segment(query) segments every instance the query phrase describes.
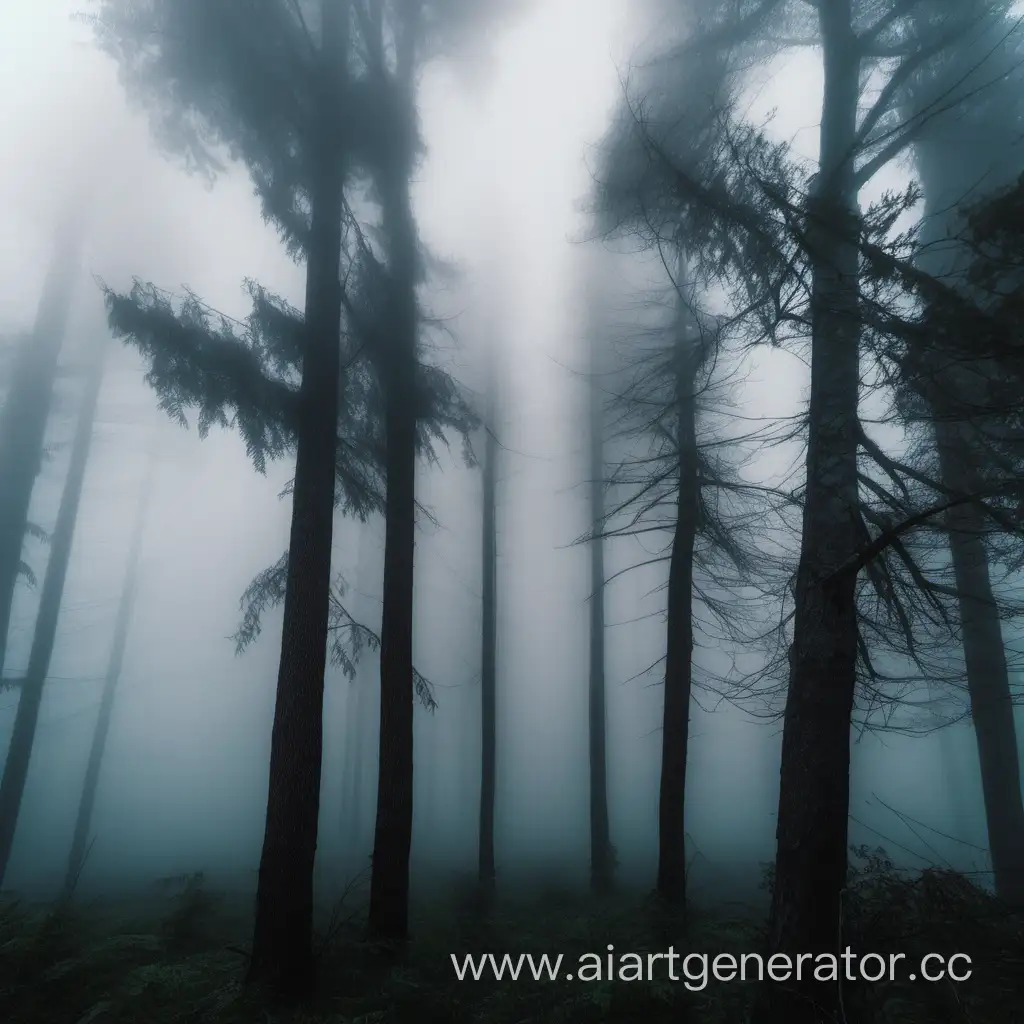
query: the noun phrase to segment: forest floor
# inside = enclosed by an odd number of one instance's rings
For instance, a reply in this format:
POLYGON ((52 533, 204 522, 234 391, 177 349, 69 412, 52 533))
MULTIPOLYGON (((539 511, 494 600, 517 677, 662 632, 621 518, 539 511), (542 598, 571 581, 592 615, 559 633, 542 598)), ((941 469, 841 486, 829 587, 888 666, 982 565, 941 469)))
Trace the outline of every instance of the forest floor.
MULTIPOLYGON (((751 953, 763 946, 759 921, 740 914, 692 912, 684 925, 646 901, 622 896, 595 902, 555 891, 497 906, 486 919, 465 898, 414 920, 414 938, 398 963, 363 942, 359 908, 340 905, 322 924, 318 937, 320 983, 315 1001, 302 1011, 269 1012, 255 993, 242 987, 248 936, 244 910, 206 888, 200 875, 167 882, 148 902, 127 906, 82 901, 63 911, 0 900, 0 1020, 20 1024, 500 1024, 621 1022, 630 1024, 743 1022, 757 984, 710 982, 699 992, 663 975, 650 981, 534 981, 528 971, 517 981, 457 981, 450 954, 564 954, 562 974, 574 968, 581 953, 653 952, 751 953)), ((844 904, 845 944, 863 951, 907 953, 908 960, 928 952, 968 952, 974 972, 969 982, 925 985, 905 981, 843 987, 847 1022, 1024 1023, 1024 919, 1010 914, 962 876, 933 870, 912 876, 895 871, 878 853, 869 853, 852 879, 844 904)))

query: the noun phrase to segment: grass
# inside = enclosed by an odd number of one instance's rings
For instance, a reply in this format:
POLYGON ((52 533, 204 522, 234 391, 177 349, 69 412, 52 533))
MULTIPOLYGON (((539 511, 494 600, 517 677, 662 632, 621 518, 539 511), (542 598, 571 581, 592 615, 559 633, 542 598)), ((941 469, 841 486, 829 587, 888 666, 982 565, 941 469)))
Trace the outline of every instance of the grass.
MULTIPOLYGON (((351 894, 322 925, 318 938, 320 984, 316 999, 305 1009, 271 1014, 252 991, 242 989, 248 922, 194 876, 165 881, 150 903, 116 911, 99 903, 68 908, 30 908, 9 900, 0 904, 0 1020, 28 1024, 506 1024, 547 1021, 551 1024, 743 1022, 757 986, 711 982, 695 993, 665 977, 651 981, 456 981, 450 953, 563 953, 566 972, 584 952, 656 952, 666 950, 750 953, 762 945, 758 922, 747 917, 694 912, 683 925, 649 901, 622 896, 596 903, 554 890, 501 904, 485 919, 467 899, 440 902, 415 921, 415 937, 399 962, 362 941, 362 924, 351 894)), ((909 959, 930 952, 969 952, 975 972, 969 982, 927 985, 898 982, 844 987, 848 1022, 963 1022, 967 1024, 1010 1024, 1024 1020, 1024 933, 1022 922, 962 876, 932 870, 912 876, 895 870, 880 851, 861 850, 844 899, 845 942, 855 950, 906 953, 909 959)))

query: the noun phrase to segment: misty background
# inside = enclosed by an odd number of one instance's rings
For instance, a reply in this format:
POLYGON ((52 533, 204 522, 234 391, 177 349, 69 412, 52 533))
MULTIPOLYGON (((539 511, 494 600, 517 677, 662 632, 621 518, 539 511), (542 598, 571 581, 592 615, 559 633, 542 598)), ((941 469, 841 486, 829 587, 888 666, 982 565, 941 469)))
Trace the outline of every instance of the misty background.
MULTIPOLYGON (((593 254, 582 205, 592 181, 593 153, 649 25, 626 0, 546 0, 495 34, 483 66, 453 59, 430 64, 420 86, 420 110, 427 153, 414 182, 415 213, 424 242, 459 271, 427 300, 450 334, 447 365, 470 388, 480 385, 474 354, 493 344, 500 368, 498 523, 498 745, 496 843, 501 879, 557 879, 566 886, 585 885, 588 848, 586 723, 588 560, 579 538, 588 531, 584 344, 597 307, 627 330, 636 298, 656 275, 650 254, 593 254), (608 260, 621 291, 594 290, 587 274, 608 260)), ((111 345, 54 652, 5 887, 46 898, 60 885, 107 661, 136 507, 151 470, 152 490, 127 650, 92 824, 95 837, 80 885, 100 893, 198 869, 241 891, 254 886, 266 807, 267 765, 279 649, 280 609, 267 613, 257 643, 235 655, 241 593, 288 545, 290 465, 273 462, 258 476, 235 432, 214 428, 204 441, 159 412, 136 353, 111 345)), ((211 186, 156 150, 144 112, 128 104, 113 62, 97 50, 77 0, 8 0, 0 14, 0 206, 0 335, 31 329, 59 224, 69 202, 86 208, 85 244, 64 351, 65 359, 107 329, 98 280, 125 291, 135 277, 194 292, 230 318, 247 315, 243 278, 259 280, 301 307, 304 273, 264 223, 244 168, 232 165, 211 186)), ((416 667, 435 684, 436 712, 417 707, 413 871, 433 878, 474 870, 479 782, 480 476, 463 464, 456 441, 438 465, 418 465, 419 498, 435 520, 420 515, 416 551, 416 667)), ((855 738, 851 842, 879 845, 909 867, 932 862, 976 873, 988 868, 977 758, 968 722, 925 737, 867 733, 855 738)), ((756 899, 757 867, 773 858, 781 725, 711 694, 693 711, 687 809, 693 896, 756 899)), ((608 760, 611 832, 624 879, 648 887, 656 865, 665 563, 617 575, 607 588, 608 760)), ((373 840, 378 666, 370 651, 351 681, 334 665, 328 669, 318 866, 338 885, 367 868, 373 840)), ((820 110, 820 61, 801 53, 756 71, 745 96, 754 120, 774 113, 771 132, 813 158, 820 110)), ((383 523, 337 519, 333 554, 355 618, 379 630, 383 523)), ((759 350, 749 356, 735 401, 748 417, 788 417, 805 401, 806 367, 789 352, 759 350)), ((75 416, 57 407, 29 518, 49 530, 56 514, 75 416)), ((4 676, 19 676, 28 660, 39 587, 18 588, 4 676)), ((609 575, 652 556, 659 542, 646 537, 609 544, 609 575)), ((750 470, 775 480, 799 453, 779 448, 750 470)), ((737 652, 703 644, 696 661, 722 673, 737 652)), ((0 747, 6 748, 18 692, 0 692, 0 747)), ((31 540, 27 557, 41 578, 46 548, 31 540)), ((898 187, 906 166, 870 188, 898 187)))

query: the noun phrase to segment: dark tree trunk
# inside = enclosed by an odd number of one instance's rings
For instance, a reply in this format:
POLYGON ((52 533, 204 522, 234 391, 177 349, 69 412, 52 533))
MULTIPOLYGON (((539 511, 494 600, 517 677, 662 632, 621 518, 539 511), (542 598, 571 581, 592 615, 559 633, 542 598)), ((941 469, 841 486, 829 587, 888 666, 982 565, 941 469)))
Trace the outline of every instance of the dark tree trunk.
MULTIPOLYGON (((1024 905, 1024 803, 1021 792, 1018 742, 998 607, 993 595, 983 534, 985 517, 971 505, 953 509, 948 518, 950 546, 957 589, 970 704, 981 770, 982 787, 997 896, 1011 904, 1024 905)), ((926 271, 961 288, 970 288, 965 275, 973 255, 955 240, 959 207, 1016 178, 1022 162, 1013 141, 1019 104, 1011 78, 993 78, 991 87, 1001 93, 980 104, 972 99, 930 118, 915 151, 925 201, 919 262, 926 271)), ((926 358, 923 394, 931 409, 943 483, 954 492, 969 493, 981 486, 976 470, 986 447, 970 420, 989 404, 984 392, 984 366, 969 367, 929 353, 926 358)), ((919 116, 931 96, 963 92, 962 76, 968 68, 987 66, 986 78, 995 74, 991 65, 1015 60, 1010 52, 1002 54, 998 44, 1009 26, 995 21, 986 32, 969 39, 966 47, 941 64, 924 96, 909 104, 904 117, 919 116)), ((949 21, 966 5, 950 0, 934 5, 949 21)), ((945 765, 951 802, 958 808, 961 802, 951 766, 945 765)), ((916 29, 927 40, 929 25, 926 19, 916 29)))
POLYGON ((416 417, 413 408, 413 373, 400 364, 410 358, 409 346, 402 341, 403 355, 397 356, 389 374, 386 416, 387 444, 386 466, 387 478, 385 551, 380 665, 381 679, 380 742, 377 806, 369 915, 370 935, 380 940, 402 940, 407 936, 409 875, 413 809, 413 686, 412 663, 415 519, 415 447, 416 417))
POLYGON ((45 433, 50 411, 59 355, 66 328, 81 247, 81 224, 75 214, 58 236, 53 262, 41 296, 33 332, 25 339, 16 355, 7 397, 0 418, 0 677, 3 673, 14 592, 20 572, 32 492, 41 465, 45 433))
MULTIPOLYGON (((854 574, 839 570, 858 553, 857 450, 860 340, 856 192, 853 174, 860 66, 849 0, 830 0, 818 6, 825 74, 819 175, 808 205, 807 228, 812 274, 811 385, 806 486, 800 558, 796 586, 794 629, 783 736, 775 873, 769 927, 771 952, 834 952, 840 944, 842 892, 846 884, 850 770, 850 723, 855 692, 857 631, 854 574)), ((838 1020, 839 988, 805 979, 798 985, 765 985, 755 1015, 756 1024, 808 1024, 838 1020)))
POLYGON ((612 890, 614 881, 615 855, 610 836, 607 784, 606 665, 605 650, 605 576, 603 531, 605 475, 604 452, 604 406, 596 372, 598 365, 596 349, 592 349, 592 378, 590 390, 589 460, 590 464, 590 520, 595 534, 590 543, 589 706, 590 841, 591 845, 590 884, 594 894, 605 894, 612 890))
MULTIPOLYGON (((368 925, 372 938, 388 942, 404 942, 408 933, 409 876, 413 813, 413 636, 416 434, 420 396, 417 386, 417 340, 418 318, 416 299, 417 240, 409 190, 410 167, 381 168, 377 181, 382 207, 383 225, 388 244, 391 303, 384 367, 387 489, 380 670, 381 674, 380 741, 377 804, 368 925)), ((400 52, 398 77, 406 109, 413 109, 411 53, 400 52)))
POLYGON ((341 81, 347 56, 348 5, 342 0, 322 0, 322 124, 315 133, 310 169, 312 213, 307 259, 304 350, 299 401, 300 409, 282 639, 271 746, 266 826, 258 879, 254 933, 248 980, 267 984, 275 997, 288 1000, 306 997, 313 987, 313 875, 317 842, 323 735, 323 707, 333 526, 340 363, 341 284, 339 280, 343 202, 344 166, 336 122, 341 106, 341 81))
POLYGON ((0 786, 0 888, 8 865, 29 767, 44 689, 54 646, 62 599, 92 436, 98 399, 103 376, 106 341, 104 337, 89 368, 55 526, 51 537, 50 552, 42 587, 27 671, 21 686, 14 725, 0 786))
MULTIPOLYGON (((982 787, 996 895, 1011 906, 1024 907, 1024 802, 1021 794, 1019 753, 1012 698, 998 608, 993 594, 984 539, 985 520, 975 506, 961 505, 948 512, 949 538, 959 605, 970 705, 980 764, 982 787)), ((956 491, 966 491, 970 486, 963 473, 970 455, 958 433, 957 425, 940 419, 935 428, 943 482, 956 491)))
POLYGON ((671 907, 682 910, 686 901, 685 801, 692 680, 693 618, 692 613, 693 565, 698 526, 700 492, 696 426, 696 387, 698 341, 687 318, 681 316, 676 351, 677 367, 676 398, 677 406, 678 490, 676 516, 669 566, 665 684, 659 810, 659 849, 657 893, 671 907))
POLYGON ((85 774, 61 898, 62 902, 69 902, 72 897, 87 856, 89 834, 101 767, 110 726, 116 693, 120 678, 132 612, 136 597, 143 529, 147 518, 152 481, 153 463, 144 484, 137 511, 131 539, 125 580, 118 606, 110 658, 85 774))
POLYGON ((478 877, 484 899, 489 902, 495 886, 495 852, 494 837, 496 770, 497 580, 496 494, 497 462, 498 448, 494 432, 497 428, 495 419, 494 378, 492 373, 488 382, 488 408, 484 426, 484 455, 482 471, 482 622, 481 645, 481 777, 478 856, 478 877))

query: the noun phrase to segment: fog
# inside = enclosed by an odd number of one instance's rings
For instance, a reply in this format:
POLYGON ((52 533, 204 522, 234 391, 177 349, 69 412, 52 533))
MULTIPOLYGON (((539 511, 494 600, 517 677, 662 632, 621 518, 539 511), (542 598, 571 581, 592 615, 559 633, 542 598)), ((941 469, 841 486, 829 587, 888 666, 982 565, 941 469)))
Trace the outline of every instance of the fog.
MULTIPOLYGON (((473 395, 482 393, 482 352, 496 352, 499 388, 496 858, 499 883, 585 888, 589 858, 587 699, 589 584, 586 434, 586 339, 601 308, 628 332, 635 305, 658 271, 651 253, 594 254, 585 210, 599 142, 620 94, 635 46, 650 39, 645 20, 628 0, 545 0, 493 31, 487 56, 432 61, 418 86, 425 156, 413 179, 413 208, 425 246, 454 269, 425 298, 429 313, 442 323, 439 360, 473 395), (594 290, 587 277, 603 259, 611 263, 617 294, 594 290)), ((160 877, 203 871, 222 888, 254 892, 267 804, 267 775, 281 634, 281 608, 265 611, 260 637, 241 654, 234 644, 245 587, 288 548, 294 459, 274 461, 257 474, 237 431, 215 426, 203 439, 158 408, 139 353, 115 340, 110 348, 50 669, 4 889, 48 900, 61 886, 104 681, 138 501, 152 473, 137 587, 80 889, 102 895, 143 887, 160 877)), ((59 227, 70 203, 85 210, 84 246, 61 360, 70 367, 83 346, 108 331, 100 284, 125 292, 135 278, 194 293, 231 319, 249 314, 243 279, 256 279, 301 309, 305 275, 265 222, 244 166, 233 162, 210 184, 156 147, 145 110, 131 103, 87 24, 73 18, 84 0, 8 0, 0 14, 0 207, 0 334, 31 330, 59 227)), ((414 903, 476 870, 480 780, 481 478, 455 438, 436 464, 418 462, 414 662, 434 688, 437 709, 415 708, 414 903)), ((667 561, 626 570, 667 550, 665 536, 611 540, 606 554, 606 656, 610 830, 624 884, 650 889, 656 870, 667 561)), ((781 722, 756 706, 697 691, 691 717, 687 825, 693 899, 761 901, 761 868, 774 858, 781 722)), ((970 722, 922 737, 868 732, 854 736, 850 842, 884 847, 900 864, 987 872, 986 827, 970 722)), ((324 893, 336 892, 370 868, 376 791, 379 654, 365 649, 352 680, 335 664, 327 668, 317 877, 324 893)), ((822 78, 813 51, 760 68, 743 94, 749 115, 814 159, 822 78)), ((364 522, 337 514, 332 567, 347 581, 346 605, 356 620, 380 632, 384 525, 379 514, 364 522)), ((745 355, 736 404, 749 418, 793 416, 807 399, 807 367, 790 352, 762 348, 745 355)), ((29 517, 44 530, 53 529, 74 429, 74 379, 61 379, 29 517)), ((28 662, 41 586, 22 582, 16 592, 3 677, 21 677, 28 662)), ((721 674, 743 653, 698 637, 697 666, 721 674)), ((800 454, 795 441, 760 458, 757 477, 776 481, 800 454)), ((19 698, 16 687, 0 693, 0 749, 6 749, 19 698)), ((909 168, 896 165, 870 185, 871 194, 906 183, 909 168)), ((47 544, 29 538, 24 557, 42 581, 47 544)))

